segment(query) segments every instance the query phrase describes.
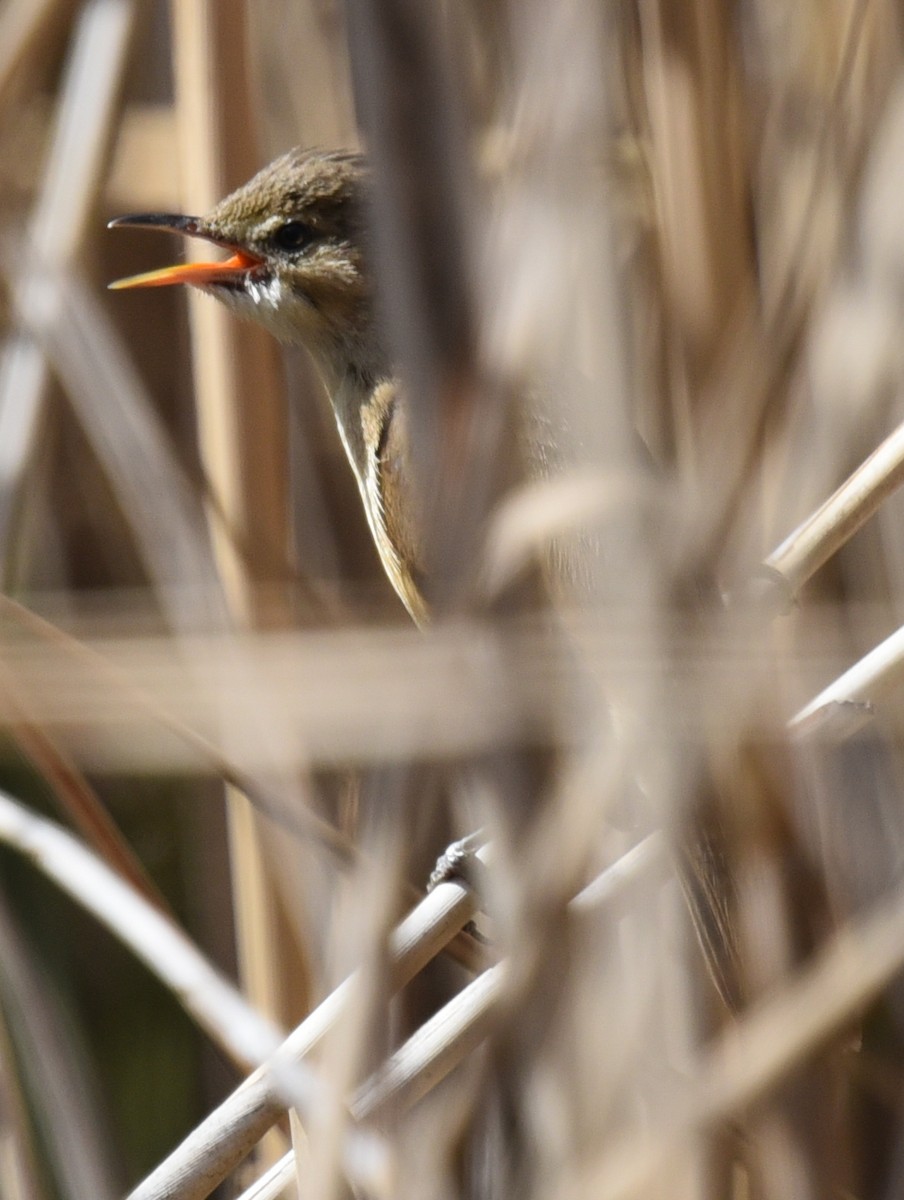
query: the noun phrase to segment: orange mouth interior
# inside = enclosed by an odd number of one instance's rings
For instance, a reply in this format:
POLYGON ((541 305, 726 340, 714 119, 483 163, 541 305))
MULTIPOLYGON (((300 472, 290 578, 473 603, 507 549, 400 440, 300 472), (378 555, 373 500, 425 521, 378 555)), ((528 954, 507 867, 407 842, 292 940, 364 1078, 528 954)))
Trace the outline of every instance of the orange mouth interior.
POLYGON ((141 287, 157 287, 184 284, 203 286, 212 283, 234 281, 255 266, 259 265, 261 260, 238 249, 232 257, 220 262, 191 262, 163 268, 120 279, 108 285, 111 290, 119 290, 141 287))

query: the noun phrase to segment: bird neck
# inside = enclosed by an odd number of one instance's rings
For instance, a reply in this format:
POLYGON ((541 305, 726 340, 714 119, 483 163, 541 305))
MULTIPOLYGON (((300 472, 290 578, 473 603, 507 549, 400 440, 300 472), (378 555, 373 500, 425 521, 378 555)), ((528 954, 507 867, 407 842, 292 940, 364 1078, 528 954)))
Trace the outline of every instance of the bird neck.
POLYGON ((375 390, 392 378, 392 373, 380 352, 363 339, 350 343, 348 339, 334 342, 326 339, 308 347, 325 386, 348 458, 361 486, 368 473, 368 448, 362 421, 362 414, 370 402, 375 390))

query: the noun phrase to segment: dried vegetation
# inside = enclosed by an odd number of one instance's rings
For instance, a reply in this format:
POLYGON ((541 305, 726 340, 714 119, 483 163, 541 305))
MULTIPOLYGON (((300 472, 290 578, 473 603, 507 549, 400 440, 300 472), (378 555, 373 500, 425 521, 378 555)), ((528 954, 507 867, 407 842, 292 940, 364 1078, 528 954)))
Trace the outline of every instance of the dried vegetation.
POLYGON ((201 1200, 209 1195, 414 1197, 768 1200, 896 1197, 904 1186, 904 790, 902 410, 904 291, 904 29, 891 0, 499 0, 429 5, 420 0, 172 0, 6 0, 0 6, 0 714, 4 733, 0 841, 0 1195, 17 1200, 201 1200), (103 229, 122 210, 203 211, 283 148, 365 143, 375 166, 374 235, 387 334, 417 404, 411 427, 430 540, 432 627, 413 630, 382 577, 328 410, 309 365, 197 295, 104 295, 104 281, 154 264, 157 244, 103 229), (421 894, 432 861, 448 841, 480 826, 490 839, 462 877, 421 894), (525 428, 552 445, 546 476, 509 484, 525 428), (214 1064, 171 1016, 181 1006, 231 1067, 214 1064))

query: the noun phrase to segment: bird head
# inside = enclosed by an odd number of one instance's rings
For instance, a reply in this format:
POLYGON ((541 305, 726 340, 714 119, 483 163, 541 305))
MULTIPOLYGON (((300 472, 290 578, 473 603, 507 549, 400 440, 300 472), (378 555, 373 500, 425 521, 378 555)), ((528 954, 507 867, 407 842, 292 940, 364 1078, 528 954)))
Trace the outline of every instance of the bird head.
POLYGON ((202 217, 152 213, 118 217, 110 225, 168 230, 201 238, 232 253, 220 262, 189 262, 116 281, 111 288, 154 287, 186 283, 215 296, 238 314, 259 322, 284 343, 306 345, 329 376, 341 375, 350 369, 379 374, 376 361, 381 357, 374 327, 371 275, 366 262, 365 218, 367 170, 363 157, 349 153, 325 153, 293 151, 276 160, 202 217))

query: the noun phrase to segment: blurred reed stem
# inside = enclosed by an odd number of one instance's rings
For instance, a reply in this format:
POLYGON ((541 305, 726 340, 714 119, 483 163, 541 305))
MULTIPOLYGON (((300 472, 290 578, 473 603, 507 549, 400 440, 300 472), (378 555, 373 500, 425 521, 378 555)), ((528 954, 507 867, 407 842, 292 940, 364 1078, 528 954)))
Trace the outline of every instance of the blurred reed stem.
MULTIPOLYGON (((201 457, 217 509, 224 515, 225 527, 212 513, 211 528, 219 569, 235 624, 254 628, 265 615, 255 609, 256 583, 285 580, 289 540, 286 470, 287 432, 274 344, 260 331, 236 324, 226 313, 195 294, 189 298, 194 385, 201 457)), ((171 10, 182 195, 187 211, 203 213, 260 165, 255 136, 256 117, 250 91, 247 27, 249 12, 244 0, 174 0, 171 10)), ((235 928, 243 983, 251 999, 280 1021, 289 1022, 306 1008, 307 983, 302 951, 281 915, 282 904, 262 849, 260 822, 245 797, 229 787, 228 800, 235 928)), ((288 619, 288 609, 279 603, 265 618, 280 626, 288 619)))

